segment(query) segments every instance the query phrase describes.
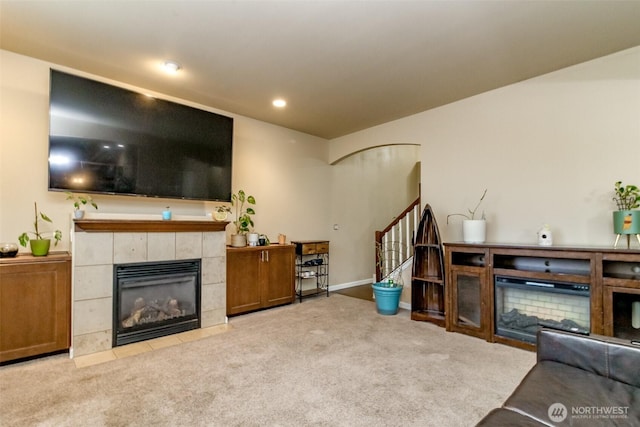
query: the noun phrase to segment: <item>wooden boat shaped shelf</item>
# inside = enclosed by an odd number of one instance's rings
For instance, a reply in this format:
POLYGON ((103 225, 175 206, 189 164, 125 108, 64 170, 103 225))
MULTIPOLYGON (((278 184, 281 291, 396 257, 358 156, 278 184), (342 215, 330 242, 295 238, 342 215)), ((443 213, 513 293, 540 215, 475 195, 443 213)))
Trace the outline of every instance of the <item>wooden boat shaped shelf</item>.
POLYGON ((445 326, 445 285, 443 248, 437 224, 430 205, 427 204, 424 209, 416 233, 414 244, 414 255, 412 275, 411 316, 412 320, 432 322, 440 326, 445 326))

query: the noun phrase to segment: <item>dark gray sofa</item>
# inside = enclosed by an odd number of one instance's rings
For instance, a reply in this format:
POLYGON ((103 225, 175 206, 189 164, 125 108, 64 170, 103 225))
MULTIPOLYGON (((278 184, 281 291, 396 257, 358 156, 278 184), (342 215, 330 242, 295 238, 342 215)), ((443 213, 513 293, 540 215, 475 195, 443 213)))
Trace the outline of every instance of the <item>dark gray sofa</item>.
POLYGON ((542 328, 537 335, 537 362, 501 408, 494 409, 479 422, 478 426, 640 426, 640 345, 614 338, 596 335, 586 336, 542 328))

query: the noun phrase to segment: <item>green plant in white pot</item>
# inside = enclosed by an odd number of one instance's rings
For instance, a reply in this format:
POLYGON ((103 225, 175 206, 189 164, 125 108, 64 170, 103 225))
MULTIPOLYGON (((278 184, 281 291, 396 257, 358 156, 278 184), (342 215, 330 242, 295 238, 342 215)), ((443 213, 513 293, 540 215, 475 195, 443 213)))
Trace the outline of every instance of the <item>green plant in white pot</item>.
POLYGON ((447 215, 447 225, 451 216, 461 216, 465 218, 463 221, 463 241, 466 243, 484 243, 486 239, 486 220, 484 210, 482 213, 480 219, 475 217, 477 210, 484 199, 488 190, 485 189, 479 201, 473 209, 468 209, 468 214, 457 213, 447 215))
POLYGON ((216 221, 226 221, 229 213, 231 213, 231 209, 229 206, 225 205, 219 205, 215 207, 212 213, 212 218, 216 221))
POLYGON ((243 247, 247 245, 246 235, 255 226, 252 217, 256 211, 250 206, 245 207, 245 203, 249 205, 256 205, 255 197, 246 194, 244 190, 239 190, 238 192, 232 195, 232 206, 234 206, 236 219, 232 222, 236 228, 236 233, 231 235, 231 246, 238 247, 243 247))
POLYGON ((37 203, 34 202, 35 217, 34 224, 34 231, 28 232, 23 232, 18 238, 20 243, 24 248, 29 243, 33 256, 45 256, 48 254, 50 247, 51 239, 46 237, 50 233, 55 241, 54 246, 57 246, 62 237, 61 231, 57 229, 52 232, 46 232, 41 230, 40 221, 52 223, 52 220, 47 215, 42 212, 38 212, 37 203), (29 237, 30 233, 34 238, 29 237))
POLYGON ((613 247, 617 246, 620 236, 624 234, 627 236, 627 247, 630 248, 630 236, 635 234, 640 244, 640 210, 636 210, 640 205, 640 189, 635 185, 628 185, 624 186, 620 180, 614 183, 614 195, 613 200, 616 204, 618 210, 613 212, 613 222, 614 232, 617 236, 613 247))

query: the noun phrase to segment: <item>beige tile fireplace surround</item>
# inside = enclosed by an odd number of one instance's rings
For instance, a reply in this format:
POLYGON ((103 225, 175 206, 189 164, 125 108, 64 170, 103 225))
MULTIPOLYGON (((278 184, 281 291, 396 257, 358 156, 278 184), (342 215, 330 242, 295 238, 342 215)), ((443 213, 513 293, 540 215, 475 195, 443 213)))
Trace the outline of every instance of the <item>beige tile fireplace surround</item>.
POLYGON ((72 295, 72 331, 71 358, 112 349, 113 283, 113 264, 188 259, 201 259, 201 328, 226 323, 226 236, 224 230, 226 223, 216 223, 209 221, 100 220, 76 220, 72 233, 73 286, 72 295))

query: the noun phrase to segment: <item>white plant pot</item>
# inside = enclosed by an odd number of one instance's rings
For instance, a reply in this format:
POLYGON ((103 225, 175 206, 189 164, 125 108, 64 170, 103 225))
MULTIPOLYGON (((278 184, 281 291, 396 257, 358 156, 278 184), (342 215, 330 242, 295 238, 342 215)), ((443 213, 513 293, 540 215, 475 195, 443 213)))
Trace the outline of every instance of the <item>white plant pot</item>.
POLYGON ((466 243, 484 243, 486 239, 486 220, 481 219, 479 220, 463 220, 463 241, 466 243))
POLYGON ((83 210, 75 210, 74 213, 74 218, 77 219, 82 219, 84 217, 85 211, 83 210))
POLYGON ((247 241, 249 246, 258 246, 259 238, 259 234, 255 233, 249 233, 247 236, 247 241))

